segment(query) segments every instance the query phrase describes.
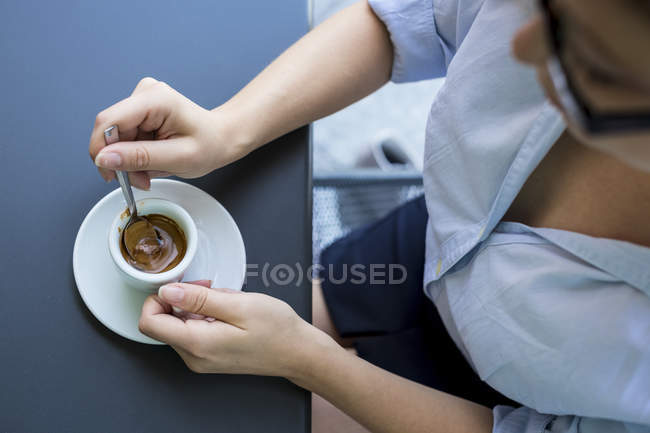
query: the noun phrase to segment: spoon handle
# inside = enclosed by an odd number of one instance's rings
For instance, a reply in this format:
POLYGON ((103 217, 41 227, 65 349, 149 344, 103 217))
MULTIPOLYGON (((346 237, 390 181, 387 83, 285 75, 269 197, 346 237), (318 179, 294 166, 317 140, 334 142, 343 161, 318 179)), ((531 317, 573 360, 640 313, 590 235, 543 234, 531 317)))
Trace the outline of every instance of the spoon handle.
MULTIPOLYGON (((136 217, 137 211, 131 185, 126 171, 116 171, 116 176, 120 185, 131 215, 136 217)), ((104 135, 106 146, 119 141, 119 131, 117 126, 113 125, 104 131, 104 135)))

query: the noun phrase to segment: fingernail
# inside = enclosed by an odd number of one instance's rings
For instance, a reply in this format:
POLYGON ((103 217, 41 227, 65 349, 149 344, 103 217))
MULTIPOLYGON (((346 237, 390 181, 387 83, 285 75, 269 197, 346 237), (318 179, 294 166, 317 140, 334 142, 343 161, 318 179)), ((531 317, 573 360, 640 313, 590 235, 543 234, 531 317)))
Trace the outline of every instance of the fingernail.
POLYGON ((112 152, 105 152, 99 154, 95 160, 96 165, 103 168, 111 169, 115 169, 120 167, 122 163, 122 159, 120 155, 116 153, 112 152))
MULTIPOLYGON (((103 173, 103 175, 107 183, 113 181, 111 180, 115 179, 115 172, 113 171, 108 171, 103 173)), ((103 171, 105 170, 101 170, 99 171, 103 171)))
POLYGON ((182 301, 184 296, 184 289, 176 285, 165 285, 159 288, 159 296, 165 300, 172 303, 177 303, 182 301))

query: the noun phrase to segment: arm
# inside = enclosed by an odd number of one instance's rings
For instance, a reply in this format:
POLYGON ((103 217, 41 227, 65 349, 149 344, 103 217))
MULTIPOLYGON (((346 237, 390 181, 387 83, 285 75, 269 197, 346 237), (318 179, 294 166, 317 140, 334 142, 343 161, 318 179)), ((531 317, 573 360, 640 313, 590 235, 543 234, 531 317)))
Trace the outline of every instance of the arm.
POLYGON ((235 373, 282 376, 324 397, 372 431, 381 433, 490 432, 492 427, 492 411, 487 408, 404 379, 372 365, 347 352, 326 334, 301 319, 286 303, 266 295, 217 289, 210 289, 197 285, 178 283, 161 287, 158 296, 150 296, 144 304, 140 324, 141 331, 155 339, 170 344, 193 371, 205 373, 235 373), (182 320, 171 315, 173 305, 185 311, 217 318, 214 322, 199 320, 182 320))
POLYGON ((304 352, 305 360, 296 368, 297 375, 290 379, 295 383, 323 397, 373 432, 382 433, 402 432, 425 433, 443 432, 448 433, 471 432, 475 433, 492 431, 492 411, 486 407, 474 403, 424 386, 393 374, 373 365, 333 344, 331 348, 312 347, 304 352))
POLYGON ((240 158, 256 148, 292 130, 336 111, 371 93, 388 81, 391 71, 393 50, 386 28, 364 0, 342 11, 307 34, 286 51, 229 101, 211 111, 202 108, 168 86, 151 78, 143 79, 130 96, 98 114, 89 145, 90 154, 105 180, 111 181, 115 169, 131 171, 133 185, 147 189, 152 176, 173 174, 183 177, 198 177, 240 158), (105 148, 102 132, 111 125, 118 125, 124 141, 105 148))
POLYGON ((385 26, 375 15, 366 1, 362 0, 340 12, 307 34, 277 58, 254 79, 230 100, 214 111, 228 112, 234 119, 232 124, 237 124, 237 120, 244 121, 252 127, 240 132, 248 135, 239 140, 250 147, 255 148, 299 127, 340 110, 373 92, 386 83, 390 77, 393 59, 392 46, 385 26))

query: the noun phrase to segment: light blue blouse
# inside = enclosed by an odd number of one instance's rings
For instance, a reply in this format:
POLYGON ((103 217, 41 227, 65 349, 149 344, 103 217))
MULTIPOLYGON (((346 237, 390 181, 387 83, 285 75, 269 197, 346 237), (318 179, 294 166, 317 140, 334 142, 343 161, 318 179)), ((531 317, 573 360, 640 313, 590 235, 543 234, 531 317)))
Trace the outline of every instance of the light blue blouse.
POLYGON ((424 167, 425 196, 430 217, 426 241, 425 290, 437 307, 450 334, 482 379, 504 394, 525 405, 518 409, 496 406, 494 432, 585 432, 650 431, 650 249, 632 244, 559 230, 533 228, 517 223, 499 223, 526 180, 565 128, 561 116, 545 99, 532 70, 517 63, 510 55, 510 42, 515 31, 529 18, 535 7, 531 0, 368 0, 372 8, 388 28, 394 47, 393 81, 399 82, 446 76, 445 83, 433 103, 427 125, 424 167))

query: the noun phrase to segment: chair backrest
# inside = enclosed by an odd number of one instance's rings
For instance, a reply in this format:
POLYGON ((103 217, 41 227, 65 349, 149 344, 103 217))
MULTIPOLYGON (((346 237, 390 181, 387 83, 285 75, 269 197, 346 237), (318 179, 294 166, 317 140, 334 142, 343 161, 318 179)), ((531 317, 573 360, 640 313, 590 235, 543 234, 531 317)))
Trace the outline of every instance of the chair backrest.
POLYGON ((388 172, 372 169, 357 169, 355 170, 315 174, 313 180, 313 262, 319 263, 320 252, 335 240, 364 225, 372 223, 403 203, 422 194, 423 190, 421 173, 413 171, 388 172))

